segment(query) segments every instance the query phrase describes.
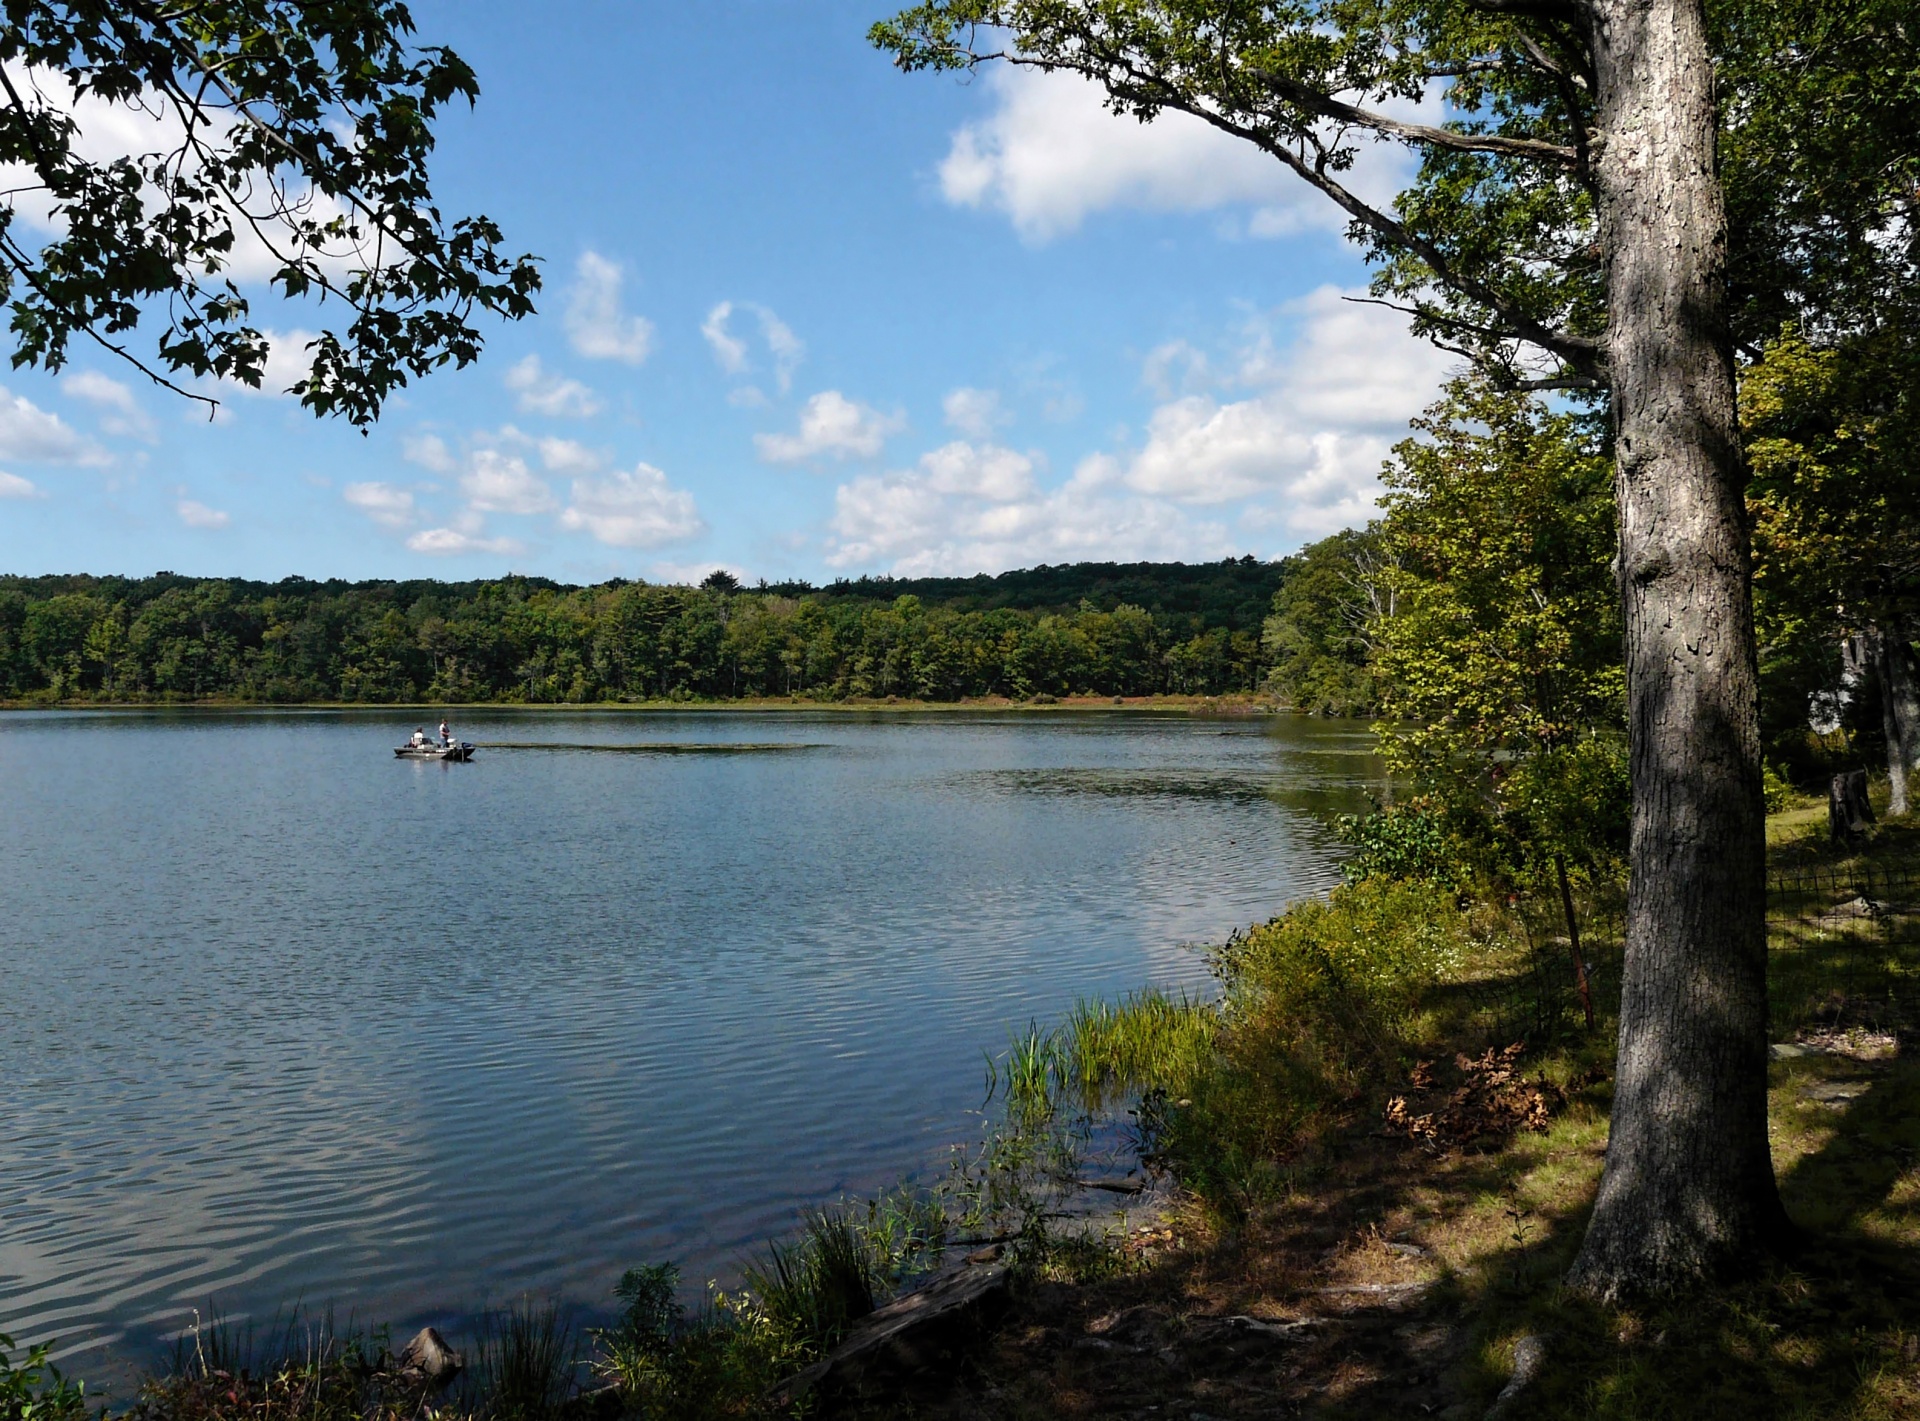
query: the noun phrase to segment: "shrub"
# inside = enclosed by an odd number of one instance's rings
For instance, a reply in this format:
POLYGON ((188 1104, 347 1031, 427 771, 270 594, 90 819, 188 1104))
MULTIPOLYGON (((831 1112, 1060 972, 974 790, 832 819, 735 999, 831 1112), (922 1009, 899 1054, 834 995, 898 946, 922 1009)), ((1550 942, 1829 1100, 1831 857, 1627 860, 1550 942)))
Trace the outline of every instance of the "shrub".
POLYGON ((1229 1215, 1239 1214, 1279 1188, 1278 1162, 1315 1136, 1359 1096, 1395 1075, 1417 1030, 1422 995, 1452 972, 1466 949, 1466 921, 1449 889, 1430 882, 1369 878, 1336 889, 1328 899, 1301 902, 1270 922, 1234 936, 1213 958, 1225 988, 1218 1045, 1209 1068, 1196 1074, 1185 1099, 1149 1102, 1143 1113, 1158 1149, 1189 1188, 1229 1215))
POLYGON ((10 1336, 0 1332, 0 1421, 82 1421, 86 1414, 84 1385, 67 1379, 47 1361, 50 1351, 49 1344, 34 1345, 16 1364, 12 1355, 15 1344, 10 1336))

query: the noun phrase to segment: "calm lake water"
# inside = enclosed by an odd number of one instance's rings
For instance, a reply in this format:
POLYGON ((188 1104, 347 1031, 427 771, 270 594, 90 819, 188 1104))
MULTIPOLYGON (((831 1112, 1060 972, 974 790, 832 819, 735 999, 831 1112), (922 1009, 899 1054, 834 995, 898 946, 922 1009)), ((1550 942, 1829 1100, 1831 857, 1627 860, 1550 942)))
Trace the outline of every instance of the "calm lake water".
POLYGON ((57 1335, 82 1372, 150 1361, 195 1307, 264 1318, 297 1301, 408 1329, 531 1293, 595 1308, 632 1263, 673 1258, 692 1280, 729 1273, 751 1244, 791 1226, 801 1206, 940 1168, 948 1145, 974 1135, 984 1048, 1001 1049, 1011 1026, 1150 983, 1205 989, 1205 966, 1191 950, 1334 880, 1337 852, 1317 815, 1358 805, 1379 771, 1358 728, 1291 718, 1224 720, 1130 715, 467 714, 455 729, 486 748, 470 766, 400 764, 390 755, 414 721, 391 713, 48 713, 0 716, 0 1328, 23 1340, 57 1335))

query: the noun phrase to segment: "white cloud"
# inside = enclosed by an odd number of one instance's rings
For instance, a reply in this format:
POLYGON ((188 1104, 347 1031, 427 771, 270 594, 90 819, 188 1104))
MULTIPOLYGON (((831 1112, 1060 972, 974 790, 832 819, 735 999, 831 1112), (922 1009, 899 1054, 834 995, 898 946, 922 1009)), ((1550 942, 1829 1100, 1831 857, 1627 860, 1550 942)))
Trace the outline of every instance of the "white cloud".
POLYGON ((111 456, 95 442, 79 434, 56 415, 40 408, 27 399, 0 387, 0 458, 25 462, 102 468, 112 462, 111 456))
POLYGON ((729 374, 743 373, 748 367, 749 356, 746 341, 732 334, 728 325, 734 308, 731 301, 722 301, 711 310, 700 328, 723 371, 729 374))
POLYGON ((403 458, 435 473, 451 474, 458 465, 444 439, 434 433, 406 435, 402 444, 403 458))
POLYGON ((1275 501, 1279 511, 1268 515, 1305 538, 1366 520, 1378 495, 1377 470, 1411 418, 1431 402, 1449 366, 1449 357, 1408 334, 1403 318, 1382 308, 1349 302, 1337 288, 1324 287, 1283 310, 1298 332, 1288 347, 1277 351, 1268 332, 1257 329, 1238 357, 1235 381, 1256 388, 1249 398, 1222 401, 1215 393, 1188 393, 1165 401, 1152 413, 1141 448, 1121 465, 1125 484, 1138 492, 1185 503, 1220 504, 1256 497, 1275 501))
MULTIPOLYGON (((712 308, 702 325, 701 331, 722 370, 731 375, 742 375, 754 368, 750 339, 732 331, 731 322, 736 309, 756 316, 761 340, 771 364, 778 389, 783 395, 790 390, 794 371, 805 356, 804 343, 770 308, 751 302, 722 301, 712 308)), ((756 390, 753 395, 762 399, 756 390)))
POLYGON ((630 471, 615 471, 599 478, 576 478, 572 484, 570 505, 560 514, 560 526, 571 531, 586 531, 601 543, 630 548, 650 548, 695 537, 706 530, 691 493, 673 488, 662 471, 642 462, 630 471))
POLYGON ((196 500, 184 499, 176 505, 176 512, 181 521, 190 527, 206 530, 226 529, 231 523, 231 514, 214 509, 196 500))
POLYGON ((40 499, 46 496, 34 483, 27 479, 4 471, 0 471, 0 499, 11 500, 40 499))
POLYGON ((654 328, 644 317, 625 315, 621 302, 624 273, 622 266, 592 251, 583 252, 576 266, 576 279, 566 316, 566 326, 572 347, 579 354, 589 359, 614 360, 636 365, 643 363, 651 352, 654 328))
POLYGON ((655 580, 665 585, 697 586, 716 570, 723 570, 731 574, 743 585, 750 585, 755 579, 742 565, 709 561, 678 562, 672 561, 656 561, 651 566, 650 573, 655 580))
POLYGON ((69 372, 60 377, 60 388, 70 397, 80 399, 103 411, 99 425, 102 432, 116 436, 136 438, 151 442, 157 437, 154 423, 141 406, 130 387, 99 372, 82 370, 69 372))
POLYGON ((1021 499, 1033 492, 1034 461, 1029 457, 1005 448, 988 445, 978 446, 960 440, 924 455, 919 462, 919 474, 926 487, 937 493, 964 495, 999 502, 1021 499))
MULTIPOLYGON (((5 65, 7 77, 31 104, 42 100, 54 111, 76 119, 73 149, 79 156, 102 165, 131 154, 171 154, 179 148, 185 129, 177 108, 149 89, 129 102, 108 101, 93 93, 79 97, 63 72, 10 60, 5 65)), ((63 232, 67 226, 55 200, 28 164, 0 164, 0 190, 21 220, 42 232, 63 232)), ((244 284, 265 282, 281 269, 282 261, 246 218, 233 213, 234 248, 222 258, 220 276, 244 284)), ((309 187, 294 187, 285 197, 297 220, 323 225, 348 214, 339 200, 309 187)), ((367 261, 345 237, 324 244, 317 262, 336 281, 367 261)), ((217 149, 230 145, 235 118, 212 106, 198 117, 203 139, 217 149)), ((266 202, 254 199, 246 204, 267 232, 279 235, 283 249, 288 248, 286 224, 268 216, 266 202)), ((140 190, 148 212, 158 212, 164 201, 149 184, 140 190)))
POLYGON ((343 490, 343 499, 381 526, 396 529, 407 527, 414 521, 417 512, 413 493, 382 482, 371 481, 349 484, 343 490))
POLYGON ((599 413, 603 406, 597 395, 582 382, 546 371, 538 355, 530 354, 508 369, 505 378, 506 386, 515 393, 519 410, 552 418, 589 418, 599 413))
POLYGON ((818 457, 874 457, 880 453, 888 436, 905 426, 902 417, 885 415, 832 389, 811 397, 802 410, 796 434, 763 434, 755 436, 755 445, 764 461, 779 463, 797 462, 818 457))
POLYGON ((550 472, 565 475, 577 475, 593 473, 604 467, 607 461, 604 455, 575 441, 559 438, 550 437, 539 439, 538 445, 543 467, 550 472))
POLYGON ((989 440, 996 430, 1010 421, 1010 416, 1002 409, 999 394, 994 391, 964 387, 949 392, 943 399, 943 411, 947 424, 969 439, 989 440))
MULTIPOLYGON (((1115 209, 1189 213, 1250 206, 1253 212, 1238 234, 1271 238, 1310 228, 1337 232, 1346 221, 1338 208, 1259 149, 1188 114, 1164 113, 1147 125, 1106 109, 1098 86, 1075 75, 1004 66, 989 74, 985 87, 995 106, 985 118, 960 127, 938 172, 942 193, 951 204, 1003 212, 1026 241, 1040 244, 1076 230, 1090 214, 1115 209)), ((1363 142, 1350 183, 1376 203, 1391 198, 1411 173, 1410 158, 1397 146, 1363 142)), ((1410 105, 1388 105, 1397 113, 1410 105)))
MULTIPOLYGON (((283 331, 265 329, 261 333, 268 346, 268 354, 263 368, 261 384, 257 387, 247 385, 236 379, 228 378, 208 383, 207 390, 217 397, 230 393, 253 397, 272 398, 287 397, 293 386, 307 378, 311 371, 313 355, 308 347, 318 338, 315 332, 300 327, 283 331)), ((196 413, 195 418, 204 418, 204 414, 196 413)))
POLYGON ((473 510, 523 515, 551 512, 557 504, 549 485, 530 470, 524 458, 496 447, 481 447, 471 451, 459 479, 460 490, 473 510))
POLYGON ((514 555, 524 551, 524 544, 510 538, 490 538, 451 527, 440 527, 422 530, 409 537, 406 542, 408 550, 432 556, 449 556, 475 553, 514 555))
POLYGON ((1170 399, 1183 392, 1206 384, 1211 376, 1210 363, 1205 354, 1184 340, 1174 340, 1160 345, 1150 352, 1143 363, 1142 381, 1159 399, 1170 399))
POLYGON ((838 488, 827 559, 833 566, 883 566, 901 576, 960 574, 1094 558, 1211 559, 1237 551, 1225 527, 1217 522, 1196 522, 1169 502, 1107 491, 1096 481, 1076 477, 1058 489, 1002 502, 941 492, 935 474, 924 470, 860 477, 838 488))

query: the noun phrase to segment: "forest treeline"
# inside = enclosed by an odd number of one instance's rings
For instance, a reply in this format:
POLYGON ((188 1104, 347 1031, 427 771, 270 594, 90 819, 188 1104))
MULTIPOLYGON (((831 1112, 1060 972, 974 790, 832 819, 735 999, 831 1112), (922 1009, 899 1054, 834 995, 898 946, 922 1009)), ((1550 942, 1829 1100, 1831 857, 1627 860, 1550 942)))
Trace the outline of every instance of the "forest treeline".
POLYGON ((469 583, 198 579, 163 572, 150 577, 0 577, 0 697, 12 700, 83 701, 220 698, 265 702, 578 702, 800 695, 825 700, 889 696, 946 701, 978 696, 1208 694, 1254 689, 1266 672, 1259 634, 1283 569, 1249 557, 1212 564, 1081 564, 970 578, 845 580, 820 588, 797 582, 743 588, 722 572, 698 588, 618 581, 582 588, 524 576, 469 583))

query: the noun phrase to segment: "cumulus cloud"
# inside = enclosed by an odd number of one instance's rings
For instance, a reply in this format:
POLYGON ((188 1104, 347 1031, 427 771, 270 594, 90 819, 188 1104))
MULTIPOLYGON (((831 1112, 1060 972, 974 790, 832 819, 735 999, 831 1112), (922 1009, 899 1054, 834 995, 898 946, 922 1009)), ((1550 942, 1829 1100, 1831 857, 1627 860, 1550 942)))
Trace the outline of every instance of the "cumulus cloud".
POLYGON ((182 499, 176 506, 176 512, 181 521, 189 527, 205 530, 215 530, 227 528, 232 522, 230 513, 214 509, 196 500, 182 499))
POLYGON ((1020 499, 1033 492, 1034 459, 1009 449, 989 445, 979 446, 963 441, 956 441, 924 455, 919 462, 918 476, 927 488, 937 493, 963 495, 998 502, 1020 499))
POLYGON ((577 441, 556 437, 536 438, 511 425, 466 436, 457 452, 437 435, 418 435, 407 441, 407 458, 437 473, 452 474, 459 508, 439 526, 420 526, 441 520, 422 509, 413 492, 382 483, 357 483, 345 489, 346 500, 380 525, 397 531, 413 529, 405 544, 412 551, 435 556, 520 553, 526 545, 514 538, 488 535, 485 515, 553 516, 553 526, 563 531, 586 533, 604 544, 649 549, 696 536, 706 530, 691 493, 673 487, 662 471, 642 462, 632 469, 607 472, 608 455, 577 441), (570 479, 569 496, 563 505, 543 473, 570 479))
POLYGON ((1037 459, 982 438, 955 441, 924 454, 912 467, 853 478, 838 488, 826 556, 834 566, 886 566, 899 575, 965 573, 1049 561, 1115 557, 1207 559, 1244 551, 1247 536, 1303 540, 1363 521, 1373 513, 1380 465, 1412 416, 1430 403, 1447 371, 1448 357, 1411 337, 1396 314, 1348 300, 1328 286, 1247 325, 1215 351, 1179 341, 1157 348, 1143 362, 1143 379, 1157 401, 1136 444, 1088 454, 1062 486, 1046 488, 1037 459))
MULTIPOLYGON (((771 309, 754 302, 737 303, 729 300, 712 307, 701 327, 702 333, 722 370, 731 376, 745 375, 755 368, 751 334, 736 333, 731 324, 737 311, 754 317, 761 343, 781 394, 791 389, 793 373, 805 355, 804 343, 771 309)), ((742 403, 765 402, 759 391, 754 389, 742 403)))
POLYGON ((1058 489, 1001 500, 944 491, 939 471, 923 463, 917 470, 859 477, 837 489, 827 560, 833 566, 884 565, 900 576, 963 574, 1045 562, 1065 562, 1095 558, 1156 559, 1209 559, 1236 551, 1224 524, 1196 521, 1171 503, 1103 488, 1100 479, 1077 476, 1058 489))
POLYGON ((655 328, 645 318, 626 314, 621 303, 625 272, 620 265, 590 250, 580 256, 565 321, 570 341, 575 352, 589 359, 612 360, 639 366, 651 352, 655 328))
MULTIPOLYGON (((1079 76, 1004 66, 989 74, 985 87, 993 106, 987 117, 960 127, 938 172, 942 194, 951 204, 1002 212, 1026 241, 1039 244, 1074 231, 1093 213, 1115 209, 1161 212, 1203 212, 1226 208, 1252 209, 1235 234, 1272 238, 1307 229, 1338 231, 1346 219, 1334 205, 1255 147, 1187 114, 1164 113, 1148 124, 1111 112, 1102 102, 1102 89, 1079 76)), ((1374 202, 1384 201, 1406 184, 1412 161, 1397 147, 1364 142, 1350 183, 1374 202)))
POLYGON ((52 412, 41 409, 31 401, 0 387, 0 458, 24 462, 87 467, 104 467, 112 462, 111 456, 95 442, 81 435, 52 412))
POLYGON ((412 493, 383 482, 369 481, 350 484, 343 489, 344 500, 381 526, 396 529, 404 528, 415 522, 416 510, 415 498, 412 493))
POLYGON ((31 480, 0 470, 0 500, 21 500, 42 498, 46 495, 31 480))
POLYGON ((549 484, 531 471, 525 459, 518 454, 496 447, 482 447, 471 450, 457 484, 473 510, 525 515, 549 512, 558 506, 549 484))
POLYGON ((106 434, 152 441, 156 438, 155 426, 128 385, 97 371, 69 371, 60 378, 62 393, 92 405, 100 411, 99 428, 106 434))
POLYGON ((1414 415, 1431 402, 1448 369, 1449 357, 1407 334, 1403 317, 1377 307, 1347 301, 1337 288, 1325 287, 1282 310, 1297 335, 1283 348, 1276 348, 1269 331, 1256 330, 1238 355, 1235 382, 1254 391, 1245 398, 1223 400, 1217 392, 1178 394, 1153 410, 1142 446, 1127 460, 1115 462, 1126 485, 1141 493, 1191 504, 1221 504, 1257 497, 1273 502, 1277 522, 1302 537, 1317 536, 1368 518, 1378 494, 1377 470, 1414 415))
POLYGON ((962 386, 950 392, 943 398, 943 414, 948 425, 969 439, 984 440, 992 438, 996 430, 1010 421, 1010 416, 1002 409, 999 393, 992 391, 962 386))
MULTIPOLYGON (((457 463, 445 440, 436 434, 422 433, 405 436, 402 444, 403 458, 435 473, 448 474, 455 470, 457 463)), ((361 485, 368 488, 374 485, 361 485)))
POLYGON ((538 354, 529 354, 507 370, 505 381, 507 388, 515 393, 518 407, 523 412, 537 414, 551 418, 589 418, 599 413, 603 406, 598 396, 583 382, 546 371, 538 354))
POLYGON ((406 545, 409 550, 431 556, 447 556, 478 553, 501 555, 515 555, 524 551, 524 544, 507 537, 491 538, 450 526, 423 529, 407 538, 406 545))
POLYGON ((763 434, 755 436, 755 444, 763 460, 776 463, 792 463, 825 456, 837 458, 878 456, 887 438, 905 426, 900 415, 884 415, 861 402, 850 400, 839 391, 829 390, 812 396, 801 411, 797 432, 790 434, 763 434))
POLYGON ((560 526, 571 531, 585 531, 602 543, 626 548, 652 548, 694 537, 706 530, 691 493, 672 487, 663 471, 642 462, 630 471, 614 471, 597 478, 577 478, 572 482, 570 503, 560 516, 560 526))
MULTIPOLYGON (((128 102, 107 100, 95 92, 79 96, 65 74, 55 69, 29 66, 16 60, 5 63, 7 78, 17 91, 77 121, 72 141, 75 153, 91 162, 105 164, 130 154, 171 154, 179 148, 186 129, 178 109, 155 91, 146 90, 128 102)), ((0 164, 0 189, 8 192, 8 204, 21 220, 40 231, 52 233, 67 230, 57 202, 28 163, 0 164)), ((226 204, 232 217, 233 247, 220 261, 220 276, 245 284, 267 282, 284 264, 253 223, 226 204)), ((288 203, 302 220, 324 225, 349 214, 339 200, 308 185, 287 192, 288 203)), ((316 260, 333 278, 342 279, 366 259, 350 238, 341 237, 324 245, 316 260)), ((216 108, 197 118, 204 138, 217 148, 226 144, 237 120, 216 108)), ((160 209, 164 201, 150 185, 141 185, 149 214, 160 209)), ((269 218, 260 224, 271 234, 277 225, 269 218)), ((248 208, 264 213, 264 206, 255 201, 248 208)))
POLYGON ((554 437, 539 439, 537 444, 543 466, 549 472, 565 475, 577 475, 595 472, 604 467, 607 461, 601 453, 575 441, 554 437))

